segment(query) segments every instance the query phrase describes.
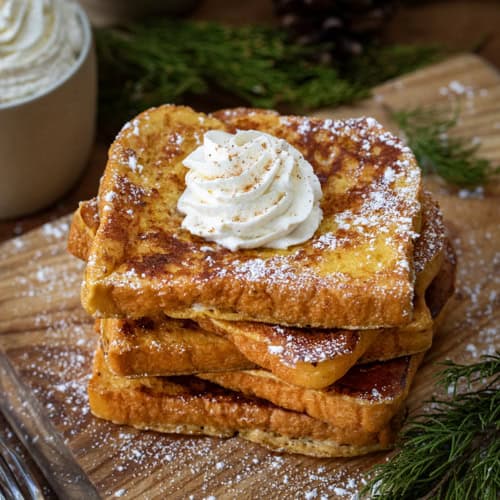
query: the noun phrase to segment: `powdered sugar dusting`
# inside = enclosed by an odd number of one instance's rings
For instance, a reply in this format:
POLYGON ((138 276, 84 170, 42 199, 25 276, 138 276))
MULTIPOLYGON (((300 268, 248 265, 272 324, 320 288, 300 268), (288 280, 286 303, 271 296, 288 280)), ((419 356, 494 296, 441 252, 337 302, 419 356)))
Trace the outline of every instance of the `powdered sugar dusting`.
POLYGON ((42 231, 45 236, 52 239, 60 239, 67 236, 66 235, 69 228, 69 224, 65 221, 57 221, 45 224, 42 228, 42 231))
POLYGON ((137 162, 137 158, 134 153, 131 153, 128 158, 128 165, 131 170, 136 173, 141 173, 143 170, 143 166, 137 162))
POLYGON ((284 347, 282 346, 269 345, 268 348, 268 352, 271 354, 278 355, 284 352, 284 347))
POLYGON ((359 340, 359 334, 354 331, 343 330, 313 329, 301 330, 303 329, 280 326, 258 325, 268 345, 267 350, 270 355, 278 355, 281 363, 290 366, 295 366, 298 362, 311 363, 314 367, 318 363, 332 359, 336 357, 352 353, 359 340))

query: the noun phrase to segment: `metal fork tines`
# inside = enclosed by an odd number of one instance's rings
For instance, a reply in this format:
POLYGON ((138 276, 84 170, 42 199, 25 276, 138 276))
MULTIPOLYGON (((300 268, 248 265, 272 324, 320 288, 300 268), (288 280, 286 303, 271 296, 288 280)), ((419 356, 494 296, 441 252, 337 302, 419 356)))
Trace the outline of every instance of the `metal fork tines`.
POLYGON ((34 500, 43 500, 44 496, 42 491, 35 478, 30 471, 29 467, 26 465, 15 451, 8 447, 2 435, 0 433, 0 500, 3 496, 8 500, 23 500, 27 498, 34 500))

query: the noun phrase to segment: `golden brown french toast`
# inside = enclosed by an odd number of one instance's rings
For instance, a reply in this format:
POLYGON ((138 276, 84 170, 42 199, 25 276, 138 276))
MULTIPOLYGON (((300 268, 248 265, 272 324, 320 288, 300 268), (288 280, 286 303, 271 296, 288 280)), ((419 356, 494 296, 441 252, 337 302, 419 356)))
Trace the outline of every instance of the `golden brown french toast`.
POLYGON ((219 319, 256 321, 304 327, 367 329, 405 325, 412 320, 414 283, 413 240, 420 227, 421 176, 412 153, 399 139, 386 131, 374 119, 324 120, 280 115, 270 112, 242 109, 222 112, 210 117, 181 106, 163 106, 140 113, 131 126, 124 127, 110 148, 108 161, 99 192, 99 227, 92 243, 82 291, 82 304, 93 316, 137 318, 160 315, 191 319, 207 315, 219 319), (323 221, 310 241, 285 250, 257 249, 231 252, 181 229, 182 214, 177 210, 177 201, 185 188, 183 159, 197 147, 208 130, 232 131, 237 128, 260 130, 284 139, 299 150, 312 165, 321 183, 323 221))
MULTIPOLYGON (((202 328, 226 336, 247 358, 270 371, 282 380, 308 388, 319 389, 326 387, 342 376, 358 361, 367 362, 377 360, 391 359, 406 354, 411 354, 427 350, 432 345, 433 323, 431 313, 426 304, 425 292, 443 265, 447 240, 446 232, 441 213, 437 204, 428 193, 424 193, 423 200, 421 233, 415 244, 415 268, 416 274, 414 316, 412 322, 398 328, 375 330, 338 330, 333 336, 328 330, 316 329, 303 329, 260 323, 228 321, 211 318, 199 318, 198 322, 202 328)), ((443 290, 437 282, 435 292, 449 298, 453 290, 448 287, 443 290)))
POLYGON ((221 321, 210 318, 199 318, 198 323, 203 330, 215 333, 226 338, 248 359, 260 367, 269 370, 282 380, 304 387, 321 389, 328 386, 347 372, 377 340, 380 334, 380 330, 324 330, 320 329, 285 327, 254 322, 237 322, 221 321))
POLYGON ((93 198, 89 200, 80 202, 78 208, 73 214, 68 236, 67 245, 68 251, 73 255, 82 260, 87 261, 90 253, 90 249, 99 225, 99 219, 97 198, 93 198))
MULTIPOLYGON (((199 328, 196 324, 180 320, 166 319, 155 324, 154 330, 148 330, 152 320, 110 320, 97 320, 98 323, 103 322, 102 335, 104 342, 103 348, 107 354, 109 367, 117 374, 127 376, 158 375, 197 373, 201 371, 213 371, 242 370, 251 368, 252 363, 242 354, 237 346, 222 336, 216 335, 199 328), (193 331, 186 334, 186 326, 193 331), (210 345, 210 355, 205 351, 210 345), (167 337, 161 333, 169 332, 167 337)), ((373 343, 356 363, 363 363, 386 360, 426 351, 432 344, 433 328, 416 333, 402 329, 397 329, 373 343)), ((444 305, 453 292, 453 280, 454 266, 450 267, 446 259, 441 271, 432 284, 432 293, 426 293, 426 300, 434 305, 434 316, 438 313, 444 305)), ((281 377, 290 382, 308 387, 318 379, 321 371, 313 373, 313 380, 301 379, 302 374, 307 374, 307 370, 295 371, 290 376, 281 377)), ((274 363, 275 373, 285 366, 283 357, 274 363)), ((315 344, 316 350, 309 351, 310 355, 320 355, 321 342, 315 344)), ((301 337, 296 338, 295 349, 300 346, 301 337)), ((332 344, 336 341, 332 335, 332 344)))
POLYGON ((88 388, 90 408, 95 416, 117 423, 155 431, 180 434, 199 434, 224 437, 236 435, 276 450, 321 457, 355 456, 389 448, 392 444, 401 419, 399 414, 395 414, 392 422, 376 432, 368 432, 361 429, 347 429, 333 426, 304 414, 286 410, 258 398, 244 396, 193 376, 169 377, 128 378, 115 375, 108 369, 102 351, 96 351, 93 372, 88 388))
MULTIPOLYGON (((223 371, 242 370, 255 367, 240 351, 238 347, 224 337, 206 331, 185 320, 164 319, 153 324, 152 319, 132 320, 123 320, 110 319, 97 321, 101 326, 98 331, 102 332, 103 347, 108 359, 108 365, 116 374, 124 376, 159 375, 197 373, 201 371, 223 371)), ((385 360, 425 351, 432 345, 433 329, 418 332, 418 333, 396 329, 389 335, 385 335, 378 341, 373 343, 357 363, 363 363, 385 360)), ((433 293, 427 295, 430 302, 444 304, 443 298, 449 298, 453 291, 448 274, 455 269, 444 263, 442 270, 435 279, 437 286, 432 285, 433 293), (442 291, 439 283, 448 288, 442 291), (437 300, 433 300, 433 294, 437 295, 437 300)), ((287 377, 280 377, 291 383, 308 387, 319 379, 322 370, 312 374, 313 381, 301 377, 309 371, 296 369, 287 377)), ((286 359, 280 356, 274 364, 275 372, 286 368, 286 359)), ((321 340, 315 344, 315 350, 309 350, 309 355, 321 356, 321 340)), ((288 348, 293 344, 297 350, 302 339, 300 334, 293 342, 288 341, 288 348)), ((330 343, 334 344, 335 338, 333 334, 330 343)), ((354 331, 347 331, 355 335, 354 331)), ((267 364, 261 361, 261 365, 267 364)))
POLYGON ((146 318, 135 320, 125 320, 107 319, 97 320, 97 329, 101 335, 102 347, 110 370, 117 374, 125 376, 161 376, 191 374, 206 371, 244 370, 257 367, 250 361, 226 338, 203 331, 197 324, 189 320, 167 319, 163 321, 146 318))
POLYGON ((341 428, 360 429, 369 432, 376 432, 386 426, 402 406, 407 396, 418 367, 425 354, 421 353, 416 355, 404 357, 382 362, 354 366, 340 379, 326 389, 318 390, 299 387, 283 381, 265 370, 255 370, 199 374, 198 377, 215 383, 225 388, 270 401, 280 407, 299 412, 341 428))
MULTIPOLYGON (((222 322, 210 319, 199 320, 202 326, 230 339, 231 343, 199 329, 202 335, 199 339, 192 333, 193 323, 186 332, 183 321, 166 318, 162 321, 147 319, 133 321, 111 319, 103 320, 100 327, 105 343, 104 347, 111 369, 120 375, 160 375, 244 369, 248 368, 251 360, 288 382, 311 388, 326 387, 342 376, 354 363, 388 359, 424 351, 430 347, 432 340, 432 321, 421 292, 417 299, 417 309, 412 322, 404 327, 387 330, 374 341, 378 331, 357 331, 351 330, 337 331, 289 328, 258 323, 222 322), (204 363, 206 341, 212 339, 213 349, 211 354, 204 363), (140 324, 154 324, 155 328, 143 328, 140 324), (184 352, 185 356, 177 356, 176 352, 184 352), (217 324, 224 325, 218 330, 217 324), (240 351, 249 359, 243 358, 240 351)), ((415 245, 417 282, 426 285, 435 272, 436 264, 441 264, 445 235, 441 214, 436 204, 429 195, 425 194, 423 200, 422 232, 415 245)), ((96 204, 92 203, 87 206, 83 203, 73 217, 69 250, 84 261, 87 256, 78 252, 80 248, 88 248, 91 244, 78 241, 93 236, 81 213, 93 224, 98 218, 97 214, 92 215, 92 209, 96 210, 96 204)), ((438 285, 435 293, 442 292, 438 285)))

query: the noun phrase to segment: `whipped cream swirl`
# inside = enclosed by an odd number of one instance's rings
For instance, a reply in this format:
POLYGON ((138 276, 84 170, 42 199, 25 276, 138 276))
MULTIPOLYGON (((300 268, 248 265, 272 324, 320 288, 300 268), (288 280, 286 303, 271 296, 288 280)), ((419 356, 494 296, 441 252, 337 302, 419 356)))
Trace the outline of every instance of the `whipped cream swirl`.
POLYGON ((43 91, 64 78, 76 61, 83 45, 83 31, 77 15, 76 4, 69 0, 2 0, 0 4, 0 103, 13 102, 43 91))
POLYGON ((186 188, 178 202, 178 210, 186 215, 181 226, 193 234, 215 242, 231 250, 261 247, 284 249, 310 239, 320 224, 322 217, 319 201, 322 195, 320 183, 311 166, 299 151, 285 141, 263 132, 248 130, 231 134, 220 131, 210 131, 204 134, 204 143, 183 160, 184 165, 190 169, 186 175, 186 188))

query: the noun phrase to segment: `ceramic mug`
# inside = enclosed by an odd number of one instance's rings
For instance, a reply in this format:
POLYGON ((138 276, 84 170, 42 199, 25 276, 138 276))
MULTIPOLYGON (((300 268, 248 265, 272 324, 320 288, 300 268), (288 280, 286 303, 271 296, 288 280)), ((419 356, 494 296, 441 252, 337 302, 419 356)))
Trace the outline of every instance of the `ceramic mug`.
POLYGON ((89 20, 81 7, 77 6, 78 17, 82 25, 83 41, 81 52, 71 71, 62 79, 35 95, 10 103, 0 104, 0 219, 16 217, 38 210, 56 201, 75 183, 86 165, 94 139, 95 129, 97 84, 96 79, 96 60, 89 20))

